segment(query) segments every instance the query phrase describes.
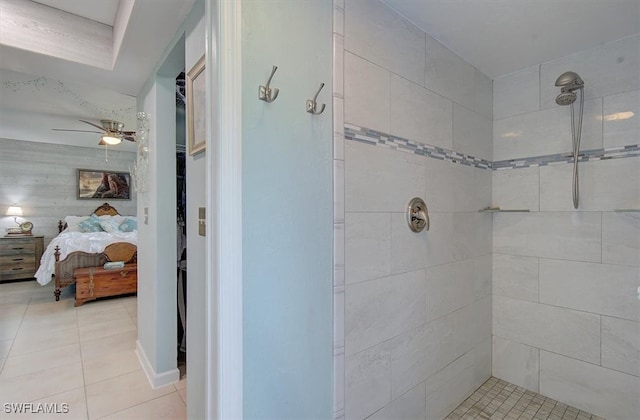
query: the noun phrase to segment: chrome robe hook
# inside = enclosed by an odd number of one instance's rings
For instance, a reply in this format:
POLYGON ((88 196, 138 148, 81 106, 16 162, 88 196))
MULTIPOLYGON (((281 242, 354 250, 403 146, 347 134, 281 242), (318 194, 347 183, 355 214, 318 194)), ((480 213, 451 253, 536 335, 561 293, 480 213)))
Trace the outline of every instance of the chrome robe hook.
POLYGON ((326 106, 326 104, 322 104, 320 109, 318 112, 317 107, 317 98, 320 92, 324 86, 326 84, 322 83, 321 83, 319 88, 313 99, 308 99, 306 102, 306 112, 318 115, 322 113, 324 110, 326 106))
POLYGON ((259 86, 259 99, 266 102, 270 103, 274 101, 277 97, 279 93, 279 89, 275 88, 270 88, 270 83, 278 67, 274 65, 270 76, 265 86, 259 86))

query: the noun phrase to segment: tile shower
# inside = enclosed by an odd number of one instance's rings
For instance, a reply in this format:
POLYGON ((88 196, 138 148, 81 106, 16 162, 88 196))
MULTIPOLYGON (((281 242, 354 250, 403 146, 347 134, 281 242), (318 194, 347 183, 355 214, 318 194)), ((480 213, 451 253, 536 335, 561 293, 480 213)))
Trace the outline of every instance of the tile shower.
POLYGON ((444 418, 491 376, 607 419, 635 419, 640 411, 640 307, 636 297, 640 281, 640 213, 616 211, 640 207, 640 108, 639 35, 505 75, 493 81, 377 0, 334 1, 334 171, 336 196, 334 273, 335 361, 334 417, 339 418, 444 418), (581 207, 574 212, 571 200, 571 165, 566 163, 571 144, 569 110, 555 105, 555 78, 566 70, 578 71, 587 85, 580 171, 581 207), (430 210, 431 230, 414 235, 405 224, 405 206, 415 196, 424 198, 430 210), (483 213, 478 210, 491 206, 530 211, 519 213, 483 213), (610 116, 630 111, 635 115, 626 121, 610 116))

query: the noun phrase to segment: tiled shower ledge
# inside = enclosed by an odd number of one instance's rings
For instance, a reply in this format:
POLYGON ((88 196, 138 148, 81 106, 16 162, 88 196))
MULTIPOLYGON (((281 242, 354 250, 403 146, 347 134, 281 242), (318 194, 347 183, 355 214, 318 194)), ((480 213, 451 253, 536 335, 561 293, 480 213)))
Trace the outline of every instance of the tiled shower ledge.
POLYGON ((447 420, 478 419, 507 420, 605 420, 599 417, 528 390, 497 378, 491 377, 459 406, 444 419, 447 420))
MULTIPOLYGON (((345 123, 344 128, 344 139, 370 145, 384 147, 394 150, 462 164, 488 170, 497 170, 514 169, 573 163, 573 153, 561 153, 550 155, 538 156, 497 161, 491 161, 435 146, 424 144, 411 140, 367 128, 345 123)), ((582 150, 579 154, 578 161, 583 162, 605 160, 640 156, 640 144, 619 146, 604 149, 582 150)))

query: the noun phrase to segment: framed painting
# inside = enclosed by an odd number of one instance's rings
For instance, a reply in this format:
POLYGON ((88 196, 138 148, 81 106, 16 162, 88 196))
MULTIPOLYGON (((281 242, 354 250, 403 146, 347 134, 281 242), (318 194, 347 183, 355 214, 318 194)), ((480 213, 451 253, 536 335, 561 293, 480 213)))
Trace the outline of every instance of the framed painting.
POLYGON ((77 182, 78 188, 77 199, 102 199, 106 198, 113 199, 129 200, 131 198, 130 193, 130 174, 127 172, 121 172, 97 170, 85 169, 77 169, 77 182))
POLYGON ((189 155, 194 155, 205 150, 206 146, 206 79, 204 70, 205 68, 205 56, 203 55, 193 67, 189 71, 186 76, 187 124, 187 148, 189 155))

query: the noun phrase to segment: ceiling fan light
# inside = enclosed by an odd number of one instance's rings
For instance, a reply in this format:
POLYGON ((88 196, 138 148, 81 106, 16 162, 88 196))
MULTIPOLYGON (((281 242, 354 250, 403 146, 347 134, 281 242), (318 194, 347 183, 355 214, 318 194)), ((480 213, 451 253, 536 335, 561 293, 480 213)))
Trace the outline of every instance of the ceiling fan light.
POLYGON ((100 144, 115 145, 119 144, 122 140, 121 138, 114 135, 102 135, 100 144))

